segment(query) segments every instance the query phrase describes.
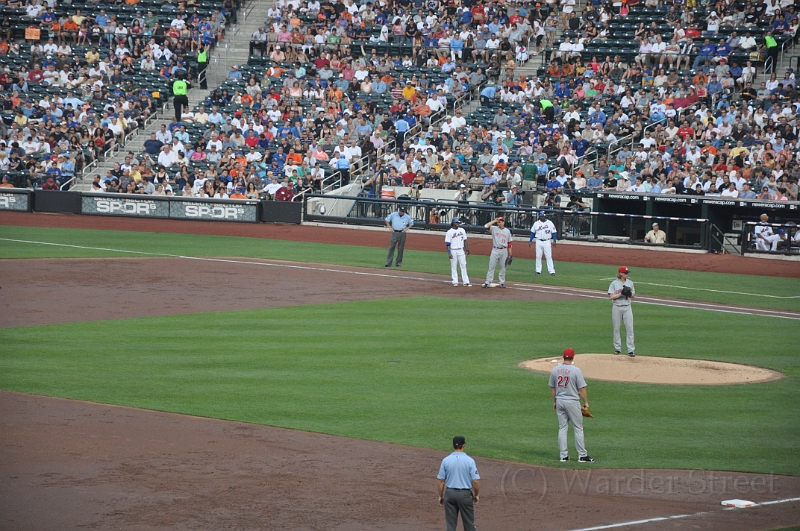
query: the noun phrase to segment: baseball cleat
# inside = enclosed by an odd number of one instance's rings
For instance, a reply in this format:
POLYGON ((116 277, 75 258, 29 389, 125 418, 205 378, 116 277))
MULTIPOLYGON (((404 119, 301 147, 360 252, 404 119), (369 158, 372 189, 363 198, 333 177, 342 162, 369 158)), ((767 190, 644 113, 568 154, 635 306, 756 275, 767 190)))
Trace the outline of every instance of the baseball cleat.
POLYGON ((385 264, 384 267, 387 268, 391 266, 391 264, 385 264))
POLYGON ((540 272, 536 272, 536 275, 540 275, 542 273, 540 272))
POLYGON ((454 287, 458 287, 458 284, 457 283, 453 283, 452 286, 454 287))
POLYGON ((595 460, 589 456, 587 455, 585 456, 579 457, 578 462, 588 463, 589 462, 594 462, 595 460))
POLYGON ((466 283, 462 285, 465 287, 471 287, 471 284, 470 283, 466 283))
POLYGON ((488 288, 489 286, 489 284, 487 283, 483 283, 482 286, 482 288, 488 288))
POLYGON ((502 283, 498 285, 500 286, 498 287, 502 288, 506 288, 505 284, 503 283, 502 283))
POLYGON ((617 350, 615 350, 614 354, 617 355, 621 354, 621 351, 617 350))
POLYGON ((560 462, 566 462, 570 460, 569 456, 565 456, 567 457, 562 457, 560 458, 560 462))
POLYGON ((635 357, 635 353, 633 352, 629 352, 628 355, 630 357, 635 357))
POLYGON ((551 276, 556 276, 556 273, 550 273, 551 276))

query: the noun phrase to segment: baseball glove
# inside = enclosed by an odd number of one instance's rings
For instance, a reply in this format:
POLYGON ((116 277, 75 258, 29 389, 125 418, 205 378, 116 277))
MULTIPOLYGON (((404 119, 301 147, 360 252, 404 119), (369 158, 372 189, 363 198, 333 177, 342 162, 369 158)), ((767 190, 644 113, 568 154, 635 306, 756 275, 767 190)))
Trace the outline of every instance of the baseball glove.
POLYGON ((505 265, 508 266, 512 263, 513 259, 513 256, 509 254, 505 262, 505 265))
POLYGON ((587 407, 583 406, 581 409, 582 416, 592 418, 594 417, 587 407))
POLYGON ((630 298, 632 295, 632 291, 630 287, 628 286, 624 286, 621 291, 621 294, 627 298, 630 298))

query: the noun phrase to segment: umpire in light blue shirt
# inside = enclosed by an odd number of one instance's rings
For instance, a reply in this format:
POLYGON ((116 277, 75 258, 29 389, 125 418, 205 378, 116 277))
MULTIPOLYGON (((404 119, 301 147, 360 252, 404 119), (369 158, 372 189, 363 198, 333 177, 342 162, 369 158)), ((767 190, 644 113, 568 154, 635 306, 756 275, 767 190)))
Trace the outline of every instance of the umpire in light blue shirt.
POLYGON ((387 260, 384 267, 390 267, 394 257, 395 249, 397 247, 397 253, 396 266, 400 267, 402 262, 407 231, 412 227, 414 223, 412 219, 406 212, 405 206, 400 206, 397 212, 393 212, 385 219, 386 225, 392 232, 388 253, 387 260))
POLYGON ((447 531, 456 531, 458 516, 460 512, 464 531, 475 531, 474 514, 474 504, 479 502, 480 480, 475 461, 464 452, 465 438, 457 435, 453 440, 454 451, 443 459, 437 478, 439 482, 438 488, 439 502, 445 509, 446 527, 447 531))

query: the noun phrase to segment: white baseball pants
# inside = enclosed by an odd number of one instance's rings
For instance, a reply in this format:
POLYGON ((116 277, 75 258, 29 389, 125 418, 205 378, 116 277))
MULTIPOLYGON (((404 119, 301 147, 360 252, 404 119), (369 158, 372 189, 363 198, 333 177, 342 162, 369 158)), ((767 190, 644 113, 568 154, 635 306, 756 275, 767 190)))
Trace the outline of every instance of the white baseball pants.
POLYGON ((587 455, 584 442, 583 421, 579 400, 556 400, 556 409, 559 425, 558 441, 560 457, 563 458, 568 456, 568 429, 570 422, 573 426, 574 440, 579 458, 587 455))
POLYGON ((631 305, 620 306, 612 305, 613 344, 615 351, 622 352, 620 332, 620 327, 623 322, 626 329, 626 344, 628 353, 635 352, 634 339, 634 327, 632 309, 631 305))
POLYGON ((551 240, 542 240, 536 239, 536 256, 535 267, 536 273, 541 273, 542 267, 542 256, 544 253, 549 273, 554 275, 555 271, 552 256, 552 245, 551 240))
POLYGON ((491 283, 494 279, 495 271, 498 267, 499 269, 498 279, 500 284, 505 284, 506 265, 505 263, 508 256, 508 249, 500 249, 494 248, 490 256, 489 267, 486 278, 486 283, 491 283))
POLYGON ((457 269, 460 264, 462 281, 465 285, 470 283, 467 271, 466 262, 466 255, 464 249, 456 249, 458 250, 451 249, 450 252, 451 274, 453 286, 458 284, 458 273, 457 269))
POLYGON ((776 234, 766 236, 762 239, 761 237, 756 236, 756 250, 768 250, 775 251, 777 250, 777 246, 780 240, 780 236, 776 234))

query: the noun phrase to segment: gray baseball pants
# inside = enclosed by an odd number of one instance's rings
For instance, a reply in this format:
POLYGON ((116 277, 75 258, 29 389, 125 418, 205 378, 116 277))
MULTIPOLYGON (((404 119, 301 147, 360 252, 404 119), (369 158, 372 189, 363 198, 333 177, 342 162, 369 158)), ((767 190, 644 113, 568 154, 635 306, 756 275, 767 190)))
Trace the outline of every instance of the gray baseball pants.
POLYGON ((444 505, 447 531, 456 531, 458 518, 458 514, 461 513, 462 522, 464 531, 476 531, 474 520, 474 504, 472 492, 469 490, 464 490, 446 489, 444 496, 444 505))
POLYGON ((395 247, 397 247, 397 255, 396 266, 400 266, 402 262, 406 237, 407 233, 402 231, 394 231, 391 236, 386 265, 390 266, 393 260, 395 251, 395 247))
POLYGON ((558 443, 559 447, 560 457, 563 458, 568 456, 568 446, 567 442, 568 434, 568 425, 572 423, 576 449, 580 458, 587 455, 584 443, 583 420, 579 400, 556 400, 556 410, 559 423, 558 443))
POLYGON ((494 248, 490 256, 489 267, 486 277, 486 283, 491 283, 494 279, 495 270, 499 263, 499 272, 498 276, 500 284, 505 284, 506 262, 508 254, 508 250, 504 248, 502 249, 494 248))
POLYGON ((632 310, 631 305, 620 306, 612 305, 613 344, 615 351, 623 352, 621 346, 620 327, 623 322, 626 329, 626 340, 627 352, 635 352, 634 339, 634 327, 632 310))

